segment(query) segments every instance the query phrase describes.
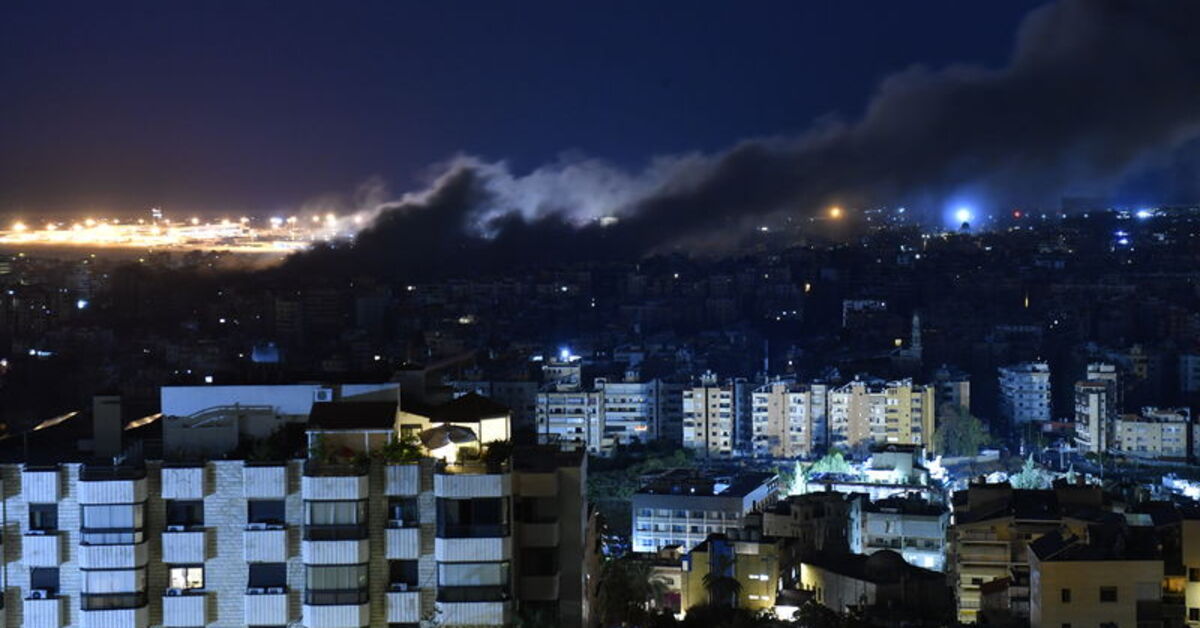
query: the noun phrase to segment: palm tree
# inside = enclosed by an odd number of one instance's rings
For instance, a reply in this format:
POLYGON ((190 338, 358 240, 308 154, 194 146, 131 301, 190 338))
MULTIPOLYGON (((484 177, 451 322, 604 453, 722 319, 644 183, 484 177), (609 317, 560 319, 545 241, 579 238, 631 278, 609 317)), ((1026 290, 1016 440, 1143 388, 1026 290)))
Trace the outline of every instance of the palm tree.
POLYGON ((660 577, 654 574, 653 565, 647 561, 633 559, 626 557, 607 562, 602 572, 600 590, 600 611, 603 625, 644 625, 650 614, 650 609, 658 604, 667 590, 667 583, 660 577))
POLYGON ((708 595, 709 605, 720 607, 736 607, 742 588, 740 581, 734 576, 734 563, 731 557, 724 556, 716 556, 710 564, 709 571, 702 577, 702 584, 708 595))

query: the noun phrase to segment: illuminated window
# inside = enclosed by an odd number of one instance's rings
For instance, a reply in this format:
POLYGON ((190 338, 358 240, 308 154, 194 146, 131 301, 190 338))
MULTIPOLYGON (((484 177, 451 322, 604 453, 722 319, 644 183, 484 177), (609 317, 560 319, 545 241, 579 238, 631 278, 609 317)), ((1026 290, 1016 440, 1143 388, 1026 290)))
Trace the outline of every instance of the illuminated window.
POLYGON ((204 589, 204 566, 179 566, 170 568, 168 580, 168 588, 181 590, 204 589))

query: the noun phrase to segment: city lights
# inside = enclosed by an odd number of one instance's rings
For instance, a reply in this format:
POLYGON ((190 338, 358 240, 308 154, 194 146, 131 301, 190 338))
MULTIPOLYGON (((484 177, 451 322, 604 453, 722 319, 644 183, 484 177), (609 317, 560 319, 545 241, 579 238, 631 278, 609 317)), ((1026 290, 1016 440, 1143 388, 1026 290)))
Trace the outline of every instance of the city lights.
POLYGON ((834 206, 829 210, 829 214, 830 218, 835 219, 840 219, 843 215, 843 211, 841 207, 834 206))

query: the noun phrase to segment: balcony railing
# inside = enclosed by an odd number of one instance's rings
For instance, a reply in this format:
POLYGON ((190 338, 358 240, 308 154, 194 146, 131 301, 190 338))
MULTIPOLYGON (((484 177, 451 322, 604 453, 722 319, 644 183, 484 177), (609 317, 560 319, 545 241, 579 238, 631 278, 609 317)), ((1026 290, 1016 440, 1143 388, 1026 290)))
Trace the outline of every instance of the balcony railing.
POLYGON ((508 473, 510 469, 510 465, 508 461, 500 462, 468 461, 462 462, 440 462, 437 466, 436 470, 438 473, 456 475, 462 474, 467 475, 474 475, 497 474, 508 473))
POLYGON ((148 598, 146 592, 131 592, 127 593, 115 593, 93 594, 85 593, 81 595, 81 610, 88 611, 110 610, 139 608, 146 606, 148 598))
POLYGON ((313 606, 324 605, 357 605, 369 602, 369 592, 364 589, 327 590, 315 589, 307 589, 305 593, 304 604, 313 606))
POLYGON ((304 541, 331 541, 360 540, 368 538, 368 532, 367 525, 365 524, 309 525, 304 526, 304 541))
POLYGON ((509 600, 510 596, 506 586, 440 586, 438 590, 437 601, 451 603, 478 602, 493 602, 509 600))
POLYGON ((304 462, 304 475, 311 477, 347 477, 368 475, 369 467, 369 461, 333 463, 309 459, 304 462))

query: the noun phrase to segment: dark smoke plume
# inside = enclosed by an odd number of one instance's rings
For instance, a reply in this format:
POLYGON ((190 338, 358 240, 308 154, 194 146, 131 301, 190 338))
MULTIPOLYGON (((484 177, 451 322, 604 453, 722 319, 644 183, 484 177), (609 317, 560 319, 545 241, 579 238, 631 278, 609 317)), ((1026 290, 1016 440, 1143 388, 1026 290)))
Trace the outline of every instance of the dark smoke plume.
POLYGON ((752 226, 783 217, 803 220, 834 203, 851 206, 909 205, 931 222, 942 222, 942 207, 964 196, 983 207, 1054 206, 1063 194, 1104 195, 1132 170, 1200 134, 1200 1, 1062 0, 1033 11, 1021 25, 1009 64, 999 70, 957 65, 936 71, 916 66, 884 79, 860 121, 823 123, 801 136, 747 140, 721 154, 662 157, 640 174, 630 175, 598 161, 567 161, 514 177, 505 166, 465 157, 451 161, 428 191, 364 209, 375 222, 360 233, 354 246, 302 254, 289 262, 292 267, 361 269, 367 266, 396 277, 467 272, 560 261, 627 259, 676 248, 700 252, 725 252, 735 249, 752 226))

